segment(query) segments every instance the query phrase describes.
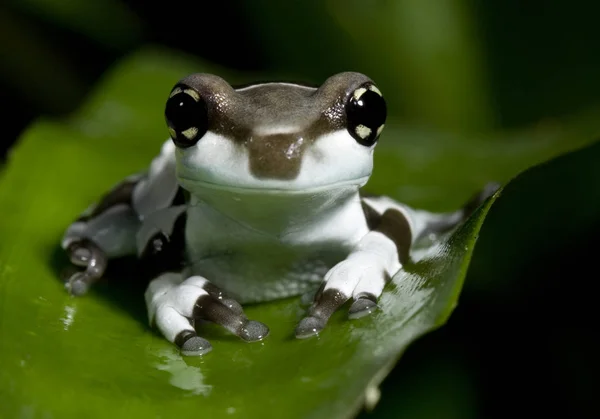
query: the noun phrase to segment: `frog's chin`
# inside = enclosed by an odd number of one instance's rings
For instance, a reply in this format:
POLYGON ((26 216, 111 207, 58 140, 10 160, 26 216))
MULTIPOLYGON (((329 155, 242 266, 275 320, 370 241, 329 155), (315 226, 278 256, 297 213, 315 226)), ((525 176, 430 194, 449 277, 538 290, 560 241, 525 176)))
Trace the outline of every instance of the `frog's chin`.
POLYGON ((202 194, 212 191, 223 193, 261 195, 269 195, 273 196, 282 195, 317 195, 326 193, 341 189, 356 188, 357 190, 366 184, 370 176, 366 176, 358 178, 324 184, 306 185, 275 185, 265 184, 260 186, 250 185, 238 185, 224 184, 179 176, 179 182, 183 188, 193 193, 195 192, 202 194))
POLYGON ((349 202, 354 202, 360 206, 357 196, 359 188, 365 183, 367 178, 363 178, 299 188, 263 187, 249 187, 245 185, 231 185, 179 178, 181 186, 190 192, 190 214, 195 213, 193 208, 200 208, 202 212, 207 207, 253 230, 280 236, 314 224, 336 213, 349 202))

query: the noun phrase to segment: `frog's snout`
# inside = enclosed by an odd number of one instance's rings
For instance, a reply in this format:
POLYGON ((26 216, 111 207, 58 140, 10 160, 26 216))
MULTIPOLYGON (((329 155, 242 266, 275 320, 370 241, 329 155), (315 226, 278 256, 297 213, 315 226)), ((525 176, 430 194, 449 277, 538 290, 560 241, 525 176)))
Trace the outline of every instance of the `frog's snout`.
POLYGON ((252 136, 246 144, 248 150, 250 162, 250 171, 254 177, 262 179, 269 179, 292 180, 296 178, 300 171, 302 158, 306 147, 306 140, 301 136, 297 134, 273 134, 264 136, 252 136))

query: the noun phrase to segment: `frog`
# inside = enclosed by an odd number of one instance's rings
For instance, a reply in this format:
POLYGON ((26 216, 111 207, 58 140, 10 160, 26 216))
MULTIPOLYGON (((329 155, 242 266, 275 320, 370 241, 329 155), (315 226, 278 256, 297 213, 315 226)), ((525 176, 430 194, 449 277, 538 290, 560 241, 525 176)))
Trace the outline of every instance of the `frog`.
POLYGON ((438 213, 411 207, 392 198, 367 194, 363 190, 374 170, 374 152, 386 124, 388 107, 381 91, 369 76, 350 71, 332 75, 319 86, 285 81, 259 82, 234 87, 216 74, 194 73, 176 82, 166 98, 164 114, 169 135, 147 169, 125 178, 106 192, 67 227, 60 244, 75 271, 65 279, 65 287, 72 296, 84 296, 98 280, 104 277, 110 261, 130 255, 153 270, 144 294, 149 324, 186 356, 202 356, 213 350, 210 342, 202 336, 202 323, 212 322, 247 342, 263 341, 270 334, 267 324, 247 318, 243 307, 296 296, 308 306, 291 332, 298 340, 320 335, 333 314, 346 305, 348 322, 379 311, 378 300, 386 286, 411 258, 411 250, 419 239, 444 234, 461 224, 481 203, 499 188, 491 182, 458 210, 438 213))

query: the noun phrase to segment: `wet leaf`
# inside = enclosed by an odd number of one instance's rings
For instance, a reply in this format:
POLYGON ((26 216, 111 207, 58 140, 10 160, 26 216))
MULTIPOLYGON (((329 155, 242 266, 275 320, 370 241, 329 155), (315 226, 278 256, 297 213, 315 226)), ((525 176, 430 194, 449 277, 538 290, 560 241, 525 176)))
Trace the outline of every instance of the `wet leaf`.
MULTIPOLYGON (((213 327, 204 333, 215 349, 203 358, 183 358, 173 346, 148 327, 143 300, 143 284, 135 280, 135 273, 116 275, 81 299, 67 296, 58 275, 67 264, 57 244, 65 228, 92 200, 121 178, 146 166, 167 135, 162 116, 164 100, 174 82, 191 71, 221 71, 156 49, 143 51, 124 61, 104 78, 79 112, 65 121, 38 121, 23 135, 0 181, 0 202, 2 206, 0 254, 0 412, 7 417, 94 417, 131 418, 194 416, 208 417, 348 417, 376 399, 376 387, 411 341, 444 323, 455 306, 481 224, 496 196, 480 207, 470 219, 453 234, 420 251, 419 261, 407 265, 405 272, 397 276, 380 301, 381 310, 371 317, 348 322, 343 312, 337 313, 320 337, 301 341, 293 338, 293 330, 303 313, 297 298, 247 308, 247 316, 268 323, 272 334, 261 343, 246 344, 213 327)), ((522 147, 518 160, 496 145, 489 149, 470 146, 467 140, 438 152, 446 137, 391 128, 380 151, 371 189, 435 209, 456 207, 492 175, 505 181, 528 165, 585 142, 587 132, 594 129, 585 116, 584 129, 573 130, 567 121, 556 134, 534 138, 528 147, 517 141, 509 147, 522 147), (560 136, 566 132, 573 141, 567 145, 560 136), (445 190, 431 189, 438 180, 445 190), (490 159, 495 162, 496 170, 488 169, 490 159), (488 160, 487 166, 480 162, 478 155, 488 160), (478 166, 487 170, 473 173, 478 166)), ((241 75, 224 76, 231 81, 242 81, 241 75)))

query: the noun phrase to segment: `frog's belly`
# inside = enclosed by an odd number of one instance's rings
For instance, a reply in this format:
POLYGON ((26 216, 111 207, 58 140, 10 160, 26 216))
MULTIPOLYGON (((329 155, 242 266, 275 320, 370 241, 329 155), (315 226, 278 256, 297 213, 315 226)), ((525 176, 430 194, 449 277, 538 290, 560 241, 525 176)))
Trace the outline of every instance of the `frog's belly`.
POLYGON ((314 255, 266 254, 243 255, 237 254, 216 255, 196 260, 190 267, 190 274, 202 276, 217 286, 240 303, 253 303, 274 300, 303 294, 316 289, 323 279, 328 270, 345 257, 344 252, 329 252, 314 255))

